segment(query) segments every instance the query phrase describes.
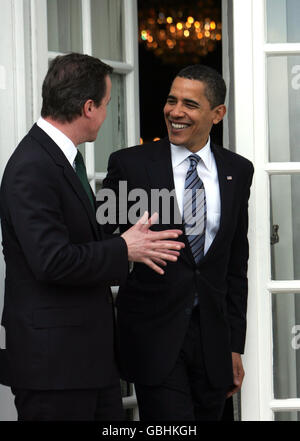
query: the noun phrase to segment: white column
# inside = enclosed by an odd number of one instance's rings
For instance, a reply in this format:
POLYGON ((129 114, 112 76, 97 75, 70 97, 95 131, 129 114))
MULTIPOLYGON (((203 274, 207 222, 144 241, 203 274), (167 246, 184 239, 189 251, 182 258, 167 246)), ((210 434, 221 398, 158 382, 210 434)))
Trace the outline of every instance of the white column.
POLYGON ((47 53, 48 49, 47 32, 47 4, 46 0, 30 0, 30 16, 31 38, 31 63, 32 85, 32 92, 33 122, 34 122, 39 118, 41 110, 42 100, 41 94, 43 81, 48 69, 48 62, 47 53))
POLYGON ((125 60, 129 65, 133 66, 133 70, 128 74, 126 76, 126 99, 127 103, 126 107, 127 129, 127 141, 128 147, 139 143, 140 136, 139 117, 139 88, 138 65, 138 42, 137 38, 138 32, 137 0, 125 0, 125 8, 124 39, 126 43, 125 48, 125 60))
MULTIPOLYGON (((261 184, 265 177, 261 175, 260 171, 256 170, 252 187, 249 209, 249 234, 250 254, 248 275, 249 279, 249 292, 247 322, 247 333, 245 353, 243 360, 246 373, 241 395, 242 415, 242 420, 249 420, 256 421, 262 419, 261 396, 263 389, 260 358, 262 351, 260 336, 261 316, 261 298, 264 294, 259 276, 259 270, 258 265, 262 263, 261 258, 262 244, 265 238, 264 231, 259 235, 257 229, 258 214, 264 218, 268 218, 256 210, 258 193, 255 189, 259 187, 262 192, 261 184)), ((253 0, 233 0, 234 47, 235 102, 236 151, 251 160, 255 164, 256 160, 254 148, 255 142, 254 125, 258 110, 255 106, 254 95, 253 26, 253 0)), ((257 28, 260 22, 259 18, 255 17, 257 28)), ((264 139, 260 139, 262 148, 264 148, 264 139)))
MULTIPOLYGON (((0 107, 1 111, 0 126, 0 168, 1 178, 5 166, 10 156, 17 144, 26 132, 26 99, 25 76, 24 22, 23 13, 23 0, 1 0, 0 52, 0 107)), ((11 392, 9 388, 0 386, 0 421, 11 421, 16 419, 16 413, 11 392)), ((0 257, 0 313, 2 314, 4 286, 5 263, 1 252, 0 257)), ((1 346, 3 344, 2 329, 1 338, 1 346)))

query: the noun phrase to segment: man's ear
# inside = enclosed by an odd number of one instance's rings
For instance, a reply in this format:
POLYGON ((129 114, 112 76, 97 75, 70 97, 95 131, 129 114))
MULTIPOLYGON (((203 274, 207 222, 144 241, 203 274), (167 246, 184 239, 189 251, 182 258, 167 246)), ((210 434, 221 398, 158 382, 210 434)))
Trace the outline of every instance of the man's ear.
POLYGON ((218 124, 224 117, 226 113, 226 106, 222 104, 222 105, 217 106, 214 110, 215 114, 213 121, 213 124, 218 124))
POLYGON ((94 108, 94 104, 93 100, 90 99, 85 102, 83 108, 83 115, 87 117, 87 118, 91 117, 93 108, 94 108))

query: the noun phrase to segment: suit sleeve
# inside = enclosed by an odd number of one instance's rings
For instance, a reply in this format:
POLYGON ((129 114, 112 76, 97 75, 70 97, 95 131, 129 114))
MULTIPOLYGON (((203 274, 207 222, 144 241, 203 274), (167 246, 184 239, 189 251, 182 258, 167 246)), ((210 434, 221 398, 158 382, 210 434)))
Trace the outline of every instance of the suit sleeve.
POLYGON ((244 192, 234 237, 232 242, 230 258, 228 268, 228 277, 227 310, 231 332, 231 346, 232 352, 243 353, 244 349, 246 332, 246 320, 247 306, 248 284, 247 271, 248 267, 249 249, 247 234, 248 230, 248 203, 253 174, 253 167, 251 163, 251 168, 248 177, 244 192))
POLYGON ((127 277, 128 267, 127 245, 121 237, 103 241, 92 241, 88 243, 75 243, 71 241, 68 228, 64 220, 61 200, 53 171, 46 167, 44 163, 32 162, 16 166, 6 186, 7 206, 9 206, 10 221, 28 264, 37 280, 64 285, 92 285, 117 279, 122 281, 127 277))

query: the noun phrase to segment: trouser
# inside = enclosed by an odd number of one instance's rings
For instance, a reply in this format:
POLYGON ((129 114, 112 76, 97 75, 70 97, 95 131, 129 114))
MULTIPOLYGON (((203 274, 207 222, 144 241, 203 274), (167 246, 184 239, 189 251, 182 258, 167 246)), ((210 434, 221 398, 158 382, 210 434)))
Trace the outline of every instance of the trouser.
POLYGON ((183 421, 216 421, 221 419, 226 399, 227 387, 217 389, 212 387, 209 382, 206 372, 203 356, 202 349, 198 307, 195 307, 193 311, 187 332, 177 361, 173 369, 163 383, 159 385, 152 386, 137 384, 135 386, 141 421, 170 421, 174 420, 183 421))
POLYGON ((18 421, 101 421, 124 420, 124 413, 122 403, 120 387, 120 382, 111 386, 100 389, 78 390, 34 390, 16 389, 12 388, 12 391, 15 396, 15 403, 18 413, 18 421))

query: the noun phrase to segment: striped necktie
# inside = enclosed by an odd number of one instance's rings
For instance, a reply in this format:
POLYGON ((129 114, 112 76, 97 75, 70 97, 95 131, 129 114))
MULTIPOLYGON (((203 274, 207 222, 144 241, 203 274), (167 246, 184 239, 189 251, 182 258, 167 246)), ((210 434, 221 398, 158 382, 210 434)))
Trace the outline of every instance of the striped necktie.
POLYGON ((92 192, 88 179, 85 165, 81 152, 78 150, 75 160, 75 165, 76 173, 82 184, 85 190, 93 208, 94 210, 95 208, 94 200, 92 192))
POLYGON ((197 168, 198 162, 202 159, 197 155, 193 154, 189 156, 190 164, 186 177, 183 204, 183 217, 185 230, 195 262, 198 263, 204 255, 205 234, 206 222, 206 198, 204 185, 197 172, 197 168))

